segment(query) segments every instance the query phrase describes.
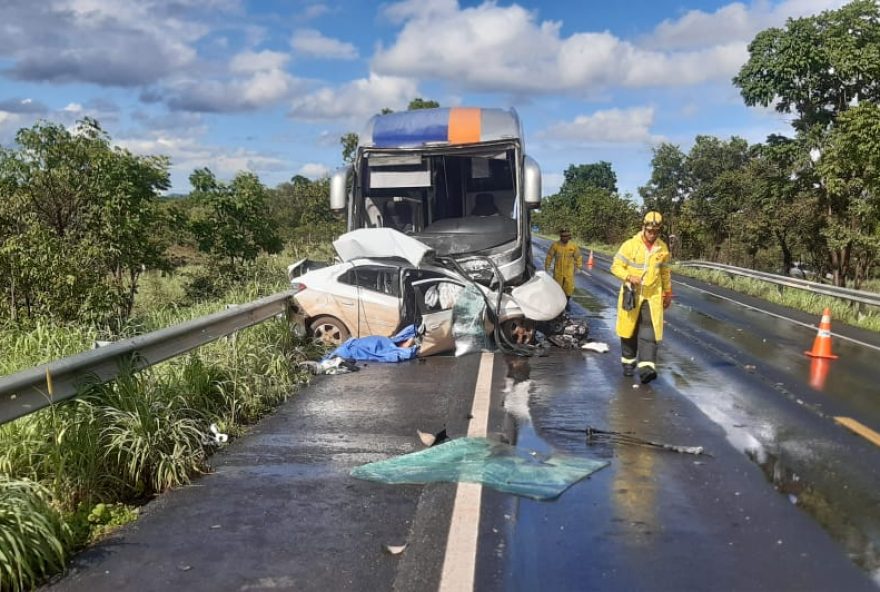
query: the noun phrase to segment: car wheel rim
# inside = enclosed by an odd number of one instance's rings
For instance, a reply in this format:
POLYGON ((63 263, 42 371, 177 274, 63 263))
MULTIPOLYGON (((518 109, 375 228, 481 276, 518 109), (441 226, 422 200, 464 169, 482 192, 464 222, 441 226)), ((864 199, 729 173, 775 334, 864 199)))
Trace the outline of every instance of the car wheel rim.
POLYGON ((315 328, 315 337, 324 342, 330 344, 339 344, 341 341, 341 333, 338 327, 331 324, 322 324, 315 328))

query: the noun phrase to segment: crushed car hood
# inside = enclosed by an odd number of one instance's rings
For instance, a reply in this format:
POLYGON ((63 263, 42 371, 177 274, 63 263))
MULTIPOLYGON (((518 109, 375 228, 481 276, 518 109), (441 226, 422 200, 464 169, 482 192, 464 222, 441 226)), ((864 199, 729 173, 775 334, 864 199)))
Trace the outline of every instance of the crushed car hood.
POLYGON ((348 262, 354 259, 365 258, 380 258, 395 257, 405 259, 414 266, 418 267, 424 262, 434 257, 434 250, 430 247, 419 241, 391 228, 366 228, 351 231, 342 235, 332 243, 337 253, 344 262, 348 262))
POLYGON ((511 296, 520 307, 525 317, 537 321, 548 321, 557 317, 564 311, 567 301, 565 293, 555 280, 548 273, 541 271, 537 271, 534 277, 511 291, 511 296))

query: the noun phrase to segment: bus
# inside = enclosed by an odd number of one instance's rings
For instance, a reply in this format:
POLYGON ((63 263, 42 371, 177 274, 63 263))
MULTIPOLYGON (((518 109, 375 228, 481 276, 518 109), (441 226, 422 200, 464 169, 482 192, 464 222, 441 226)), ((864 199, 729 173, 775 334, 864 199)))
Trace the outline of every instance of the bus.
POLYGON ((525 153, 521 123, 514 109, 454 107, 395 112, 372 117, 361 135, 352 164, 337 170, 331 178, 331 209, 346 212, 348 230, 384 227, 400 231, 431 247, 438 257, 451 258, 474 280, 489 286, 497 280, 493 265, 508 285, 517 285, 531 278, 534 273, 531 248, 531 210, 541 205, 541 174, 539 165, 525 153))

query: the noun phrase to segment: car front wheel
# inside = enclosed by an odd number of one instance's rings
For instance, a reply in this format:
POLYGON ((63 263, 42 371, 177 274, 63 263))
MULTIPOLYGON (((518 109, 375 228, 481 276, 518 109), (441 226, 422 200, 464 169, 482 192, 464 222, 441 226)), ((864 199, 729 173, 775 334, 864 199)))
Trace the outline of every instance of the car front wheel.
POLYGON ((350 337, 350 333, 344 324, 336 318, 329 316, 321 316, 313 320, 309 326, 310 333, 316 340, 321 342, 326 345, 335 346, 341 345, 350 337))

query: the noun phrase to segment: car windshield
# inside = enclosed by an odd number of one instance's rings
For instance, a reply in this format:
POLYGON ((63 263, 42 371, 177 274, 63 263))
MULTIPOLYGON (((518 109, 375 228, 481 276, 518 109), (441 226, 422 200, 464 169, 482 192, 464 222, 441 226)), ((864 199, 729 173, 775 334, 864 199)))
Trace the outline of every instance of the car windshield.
POLYGON ((365 156, 361 186, 363 198, 355 215, 360 217, 360 227, 390 227, 415 237, 442 253, 451 253, 447 243, 455 242, 461 251, 483 249, 517 240, 519 211, 516 198, 516 151, 512 148, 497 147, 479 152, 429 155, 373 152, 365 156))

